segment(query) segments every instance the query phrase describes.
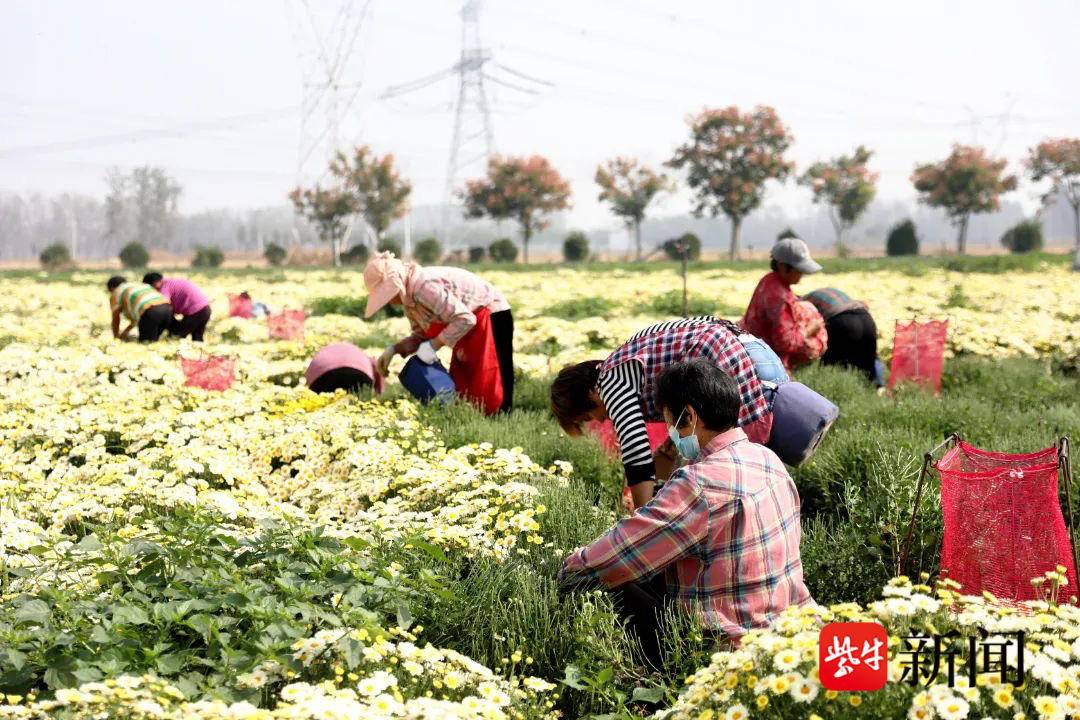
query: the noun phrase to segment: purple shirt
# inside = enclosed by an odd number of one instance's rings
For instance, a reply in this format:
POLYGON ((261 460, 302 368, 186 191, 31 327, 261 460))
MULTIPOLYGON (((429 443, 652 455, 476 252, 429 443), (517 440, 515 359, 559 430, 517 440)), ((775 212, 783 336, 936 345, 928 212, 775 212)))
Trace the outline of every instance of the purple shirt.
POLYGON ((169 278, 162 280, 159 292, 169 300, 175 313, 185 316, 194 315, 209 306, 210 302, 204 292, 189 280, 180 278, 169 278))

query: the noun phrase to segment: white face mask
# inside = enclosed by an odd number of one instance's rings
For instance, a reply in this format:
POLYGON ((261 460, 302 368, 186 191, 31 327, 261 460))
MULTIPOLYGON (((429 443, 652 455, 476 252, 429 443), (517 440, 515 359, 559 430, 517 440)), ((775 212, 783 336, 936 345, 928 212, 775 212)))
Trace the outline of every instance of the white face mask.
POLYGON ((668 425, 668 435, 676 449, 684 458, 690 461, 696 460, 700 454, 700 445, 697 437, 695 433, 696 429, 696 418, 690 430, 690 435, 684 437, 680 436, 677 427, 685 411, 685 407, 676 420, 674 425, 668 425))

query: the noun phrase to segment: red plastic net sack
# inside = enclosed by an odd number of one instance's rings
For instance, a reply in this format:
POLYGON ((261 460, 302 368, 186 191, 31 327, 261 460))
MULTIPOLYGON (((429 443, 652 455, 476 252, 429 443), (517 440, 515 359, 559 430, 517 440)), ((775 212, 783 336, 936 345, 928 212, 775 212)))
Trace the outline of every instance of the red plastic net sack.
POLYGON ((248 319, 253 318, 253 300, 249 297, 245 297, 230 294, 228 297, 229 301, 229 317, 238 317, 248 319))
POLYGON ((267 321, 270 339, 298 340, 304 338, 305 314, 303 310, 284 310, 280 313, 268 316, 267 321))
POLYGON ((948 577, 961 584, 963 594, 977 594, 987 590, 999 599, 1017 601, 1042 599, 1042 589, 1036 589, 1030 581, 1059 566, 1067 567, 1068 583, 1058 596, 1060 601, 1076 593, 1077 581, 1069 535, 1064 522, 1058 495, 1058 451, 1054 447, 1034 453, 1016 455, 988 452, 962 442, 946 453, 937 465, 941 478, 941 497, 944 525, 941 567, 948 577))
POLYGON ((208 390, 223 391, 231 387, 235 379, 235 362, 230 358, 218 356, 196 359, 181 358, 181 366, 186 378, 185 386, 196 387, 208 390))
POLYGON ((944 353, 948 324, 948 320, 920 323, 913 321, 907 325, 896 323, 890 374, 888 385, 890 389, 903 382, 912 382, 923 386, 936 393, 940 393, 944 353))

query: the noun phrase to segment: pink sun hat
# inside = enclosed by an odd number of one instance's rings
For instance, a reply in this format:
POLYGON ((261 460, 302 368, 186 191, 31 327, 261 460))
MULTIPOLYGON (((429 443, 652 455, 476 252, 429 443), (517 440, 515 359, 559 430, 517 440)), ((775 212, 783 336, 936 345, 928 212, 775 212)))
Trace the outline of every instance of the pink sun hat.
POLYGON ((368 294, 365 312, 365 317, 369 318, 391 301, 396 296, 405 294, 405 288, 406 268, 404 263, 389 252, 382 252, 375 255, 367 264, 364 271, 364 281, 368 294))
POLYGON ((310 387, 322 375, 332 370, 343 368, 349 368, 358 371, 371 379, 376 392, 380 394, 384 391, 385 380, 377 370, 375 361, 358 347, 350 343, 344 342, 339 342, 325 346, 314 355, 305 373, 306 386, 310 387))

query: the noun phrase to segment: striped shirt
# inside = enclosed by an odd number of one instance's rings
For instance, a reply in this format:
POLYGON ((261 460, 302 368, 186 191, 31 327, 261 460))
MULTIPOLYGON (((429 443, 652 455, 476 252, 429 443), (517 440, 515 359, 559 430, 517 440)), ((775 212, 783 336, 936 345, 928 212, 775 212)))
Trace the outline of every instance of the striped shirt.
POLYGON ((128 282, 120 285, 113 290, 110 299, 110 305, 113 312, 121 311, 132 323, 137 323, 146 309, 153 306, 165 304, 169 302, 165 297, 148 285, 141 283, 128 282))
POLYGON ((559 575, 560 583, 574 585, 597 581, 610 588, 645 579, 664 571, 668 594, 700 618, 704 625, 738 639, 750 629, 766 627, 786 608, 814 602, 804 583, 800 552, 800 502, 796 486, 781 461, 770 449, 749 442, 741 429, 735 428, 717 436, 703 449, 700 459, 675 471, 652 500, 587 546, 567 556, 559 575))
POLYGON ((423 267, 411 278, 406 289, 408 297, 404 310, 412 329, 412 335, 399 343, 399 351, 409 355, 427 338, 426 331, 435 323, 446 325, 437 338, 445 345, 453 346, 476 325, 475 311, 486 308, 492 313, 510 309, 510 305, 500 291, 487 281, 464 269, 449 267, 423 267))
POLYGON ((628 485, 654 480, 654 464, 645 421, 663 421, 655 396, 655 383, 660 374, 673 363, 700 357, 708 358, 737 381, 742 403, 739 414, 739 426, 749 425, 768 416, 769 408, 751 359, 738 339, 739 329, 729 322, 708 316, 659 323, 646 328, 634 335, 601 364, 597 389, 614 426, 628 485))

